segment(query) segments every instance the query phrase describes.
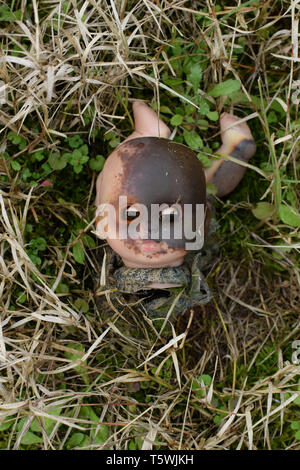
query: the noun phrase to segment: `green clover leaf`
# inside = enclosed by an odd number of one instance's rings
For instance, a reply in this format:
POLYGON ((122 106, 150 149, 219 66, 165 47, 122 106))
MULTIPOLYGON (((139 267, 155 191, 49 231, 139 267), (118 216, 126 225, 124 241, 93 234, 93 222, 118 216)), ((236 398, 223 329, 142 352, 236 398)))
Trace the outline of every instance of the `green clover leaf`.
POLYGON ((81 146, 83 143, 83 141, 79 135, 75 135, 68 139, 69 146, 73 148, 77 148, 81 146))
POLYGON ((101 155, 96 155, 96 157, 89 160, 89 168, 90 166, 91 170, 98 171, 98 172, 102 170, 103 167, 105 162, 105 158, 101 155))
POLYGON ((64 168, 67 164, 67 154, 52 153, 49 157, 48 160, 48 162, 50 166, 53 170, 60 170, 64 168))

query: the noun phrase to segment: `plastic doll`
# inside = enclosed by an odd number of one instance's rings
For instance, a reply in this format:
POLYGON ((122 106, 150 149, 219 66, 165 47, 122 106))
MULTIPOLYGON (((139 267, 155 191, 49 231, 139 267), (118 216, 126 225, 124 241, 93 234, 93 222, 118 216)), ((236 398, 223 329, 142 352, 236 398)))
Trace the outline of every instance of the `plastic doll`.
MULTIPOLYGON (((112 250, 106 260, 105 280, 97 289, 98 295, 110 291, 112 296, 116 298, 119 305, 126 305, 123 294, 134 294, 132 301, 138 303, 149 316, 161 314, 171 307, 177 313, 196 305, 208 303, 211 295, 200 269, 203 264, 201 249, 196 252, 187 250, 187 239, 183 229, 188 216, 192 234, 203 232, 205 239, 209 233, 210 215, 206 198, 206 182, 216 185, 218 196, 224 196, 235 188, 244 175, 245 167, 222 159, 214 161, 211 167, 205 170, 194 152, 186 146, 170 140, 171 131, 150 107, 141 101, 134 101, 133 106, 135 131, 110 154, 97 180, 96 195, 96 232, 103 237, 104 222, 112 221, 103 207, 107 204, 115 210, 114 219, 117 229, 112 237, 105 232, 106 241, 112 250), (175 229, 164 234, 164 221, 182 228, 175 235, 175 229), (203 207, 203 218, 200 229, 195 207, 203 207), (159 208, 155 222, 151 207, 159 208), (125 236, 119 237, 120 226, 125 227, 125 236), (128 226, 134 227, 134 236, 130 236, 128 226), (142 215, 143 210, 148 214, 146 218, 142 215), (172 304, 176 296, 175 308, 172 304)), ((257 149, 247 123, 236 124, 239 118, 227 113, 222 113, 220 120, 222 144, 217 153, 232 156, 247 163, 257 149)))

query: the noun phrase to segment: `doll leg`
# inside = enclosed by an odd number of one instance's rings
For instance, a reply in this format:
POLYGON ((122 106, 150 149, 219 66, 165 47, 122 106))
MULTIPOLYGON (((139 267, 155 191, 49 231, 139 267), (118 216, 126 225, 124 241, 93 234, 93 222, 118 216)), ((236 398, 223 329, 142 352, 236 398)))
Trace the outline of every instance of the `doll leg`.
POLYGON ((141 137, 160 137, 167 138, 170 136, 171 132, 167 125, 165 124, 151 108, 142 101, 138 100, 133 103, 133 108, 135 127, 134 131, 125 141, 141 137))
MULTIPOLYGON (((222 144, 217 153, 228 155, 245 162, 249 161, 256 151, 256 145, 250 130, 246 123, 234 124, 241 119, 226 112, 221 115, 220 121, 222 144)), ((213 162, 211 167, 205 169, 206 182, 214 184, 218 190, 217 195, 221 197, 231 192, 240 182, 246 170, 244 166, 232 162, 221 159, 213 162)))

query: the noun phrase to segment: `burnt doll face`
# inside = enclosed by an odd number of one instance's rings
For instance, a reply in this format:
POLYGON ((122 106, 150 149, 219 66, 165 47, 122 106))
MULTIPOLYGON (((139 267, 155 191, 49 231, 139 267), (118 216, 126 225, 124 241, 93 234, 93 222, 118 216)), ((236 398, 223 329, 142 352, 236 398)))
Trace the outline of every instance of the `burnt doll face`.
POLYGON ((203 230, 204 214, 204 207, 206 199, 205 180, 202 164, 188 147, 169 140, 156 137, 142 137, 125 142, 112 153, 107 160, 97 182, 97 233, 103 237, 103 230, 109 246, 123 258, 125 265, 129 267, 173 267, 182 264, 188 244, 194 240, 198 229, 203 230), (106 205, 114 209, 112 215, 106 205), (115 231, 110 230, 111 224, 115 226, 115 231))

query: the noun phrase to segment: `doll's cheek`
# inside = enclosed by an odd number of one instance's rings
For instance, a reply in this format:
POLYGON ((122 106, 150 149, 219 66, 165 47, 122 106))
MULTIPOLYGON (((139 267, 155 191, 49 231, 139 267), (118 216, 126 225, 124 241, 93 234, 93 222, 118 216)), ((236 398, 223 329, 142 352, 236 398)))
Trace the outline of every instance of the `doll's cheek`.
POLYGON ((123 257, 127 255, 128 251, 128 249, 124 243, 124 240, 113 239, 107 238, 106 240, 107 242, 110 246, 119 256, 123 257))

